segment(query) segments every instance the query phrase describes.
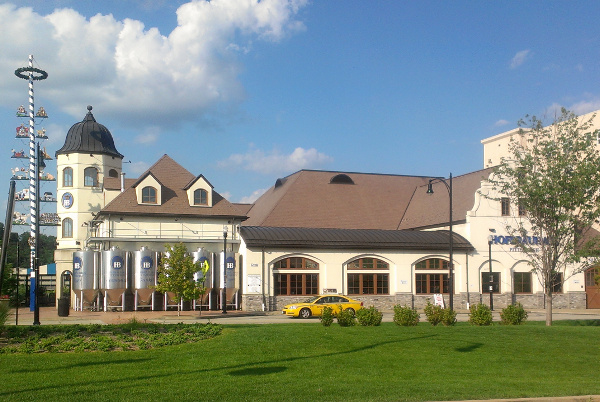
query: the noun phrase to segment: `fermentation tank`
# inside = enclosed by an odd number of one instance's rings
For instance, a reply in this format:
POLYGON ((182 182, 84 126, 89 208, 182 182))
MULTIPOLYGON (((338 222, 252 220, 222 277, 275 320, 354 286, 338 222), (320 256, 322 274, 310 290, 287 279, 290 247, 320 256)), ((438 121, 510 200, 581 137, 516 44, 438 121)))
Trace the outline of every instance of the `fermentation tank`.
POLYGON ((92 307, 97 300, 99 293, 99 253, 88 248, 73 253, 73 290, 76 296, 75 308, 81 310, 86 306, 92 307))
POLYGON ((135 293, 135 307, 136 311, 140 307, 151 307, 154 311, 154 297, 155 287, 157 283, 157 271, 158 253, 143 246, 140 250, 133 253, 133 289, 135 293))
POLYGON ((106 312, 109 307, 119 307, 124 311, 125 299, 124 294, 126 290, 130 288, 131 275, 129 259, 129 253, 125 251, 121 250, 113 246, 110 250, 102 251, 101 256, 101 283, 100 288, 104 295, 104 309, 106 312))

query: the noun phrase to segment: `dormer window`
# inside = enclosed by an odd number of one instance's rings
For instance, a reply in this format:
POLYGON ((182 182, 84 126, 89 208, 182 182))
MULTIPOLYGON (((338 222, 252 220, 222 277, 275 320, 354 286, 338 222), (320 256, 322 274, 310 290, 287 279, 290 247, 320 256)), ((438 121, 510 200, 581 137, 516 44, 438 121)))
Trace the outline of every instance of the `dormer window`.
POLYGON ((156 188, 149 186, 147 186, 142 189, 142 203, 147 204, 157 204, 157 193, 156 188))
POLYGON ((97 187, 98 185, 98 170, 94 167, 89 167, 84 169, 84 186, 89 187, 97 187))
POLYGON ((198 189, 194 191, 194 205, 208 205, 208 194, 206 190, 204 189, 198 189))

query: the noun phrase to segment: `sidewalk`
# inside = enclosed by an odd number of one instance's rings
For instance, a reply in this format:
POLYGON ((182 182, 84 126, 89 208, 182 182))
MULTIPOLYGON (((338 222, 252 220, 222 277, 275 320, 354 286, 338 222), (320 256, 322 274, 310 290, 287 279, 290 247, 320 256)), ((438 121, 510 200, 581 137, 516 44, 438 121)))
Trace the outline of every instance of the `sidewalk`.
MULTIPOLYGON (((126 323, 134 318, 141 322, 176 323, 212 322, 223 324, 262 324, 285 323, 319 323, 318 318, 306 319, 297 319, 286 317, 280 311, 264 312, 249 312, 229 310, 226 315, 219 311, 181 311, 179 316, 177 311, 139 311, 123 312, 119 311, 113 312, 79 311, 69 310, 69 317, 58 317, 58 311, 53 307, 41 307, 39 320, 41 325, 62 324, 118 324, 126 323)), ((553 320, 600 320, 600 309, 571 310, 553 309, 553 320)), ((33 325, 33 313, 28 309, 20 308, 18 312, 18 325, 33 325)), ((545 321, 545 310, 529 310, 527 321, 545 321)), ((457 321, 466 322, 470 318, 467 310, 458 310, 457 321)), ((393 322, 393 311, 383 311, 383 322, 393 322)), ((5 324, 14 325, 17 319, 16 312, 13 308, 11 315, 5 324)), ((500 311, 494 311, 494 321, 500 321, 500 311)), ((425 321, 425 317, 421 313, 421 320, 425 321)))

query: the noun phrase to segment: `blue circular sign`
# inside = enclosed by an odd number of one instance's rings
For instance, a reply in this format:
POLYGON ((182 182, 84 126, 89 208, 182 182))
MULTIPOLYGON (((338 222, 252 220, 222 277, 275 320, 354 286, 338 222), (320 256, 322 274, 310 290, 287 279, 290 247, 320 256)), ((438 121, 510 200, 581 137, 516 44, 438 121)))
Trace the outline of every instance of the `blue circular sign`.
POLYGON ((153 259, 149 256, 144 256, 141 260, 141 268, 144 269, 149 269, 153 267, 153 259))
POLYGON ((62 206, 66 209, 67 209, 71 208, 74 202, 74 198, 72 194, 68 192, 67 192, 65 193, 64 193, 61 200, 62 206))
POLYGON ((117 270, 122 268, 123 266, 123 258, 120 256, 114 256, 111 261, 111 266, 112 268, 117 270))

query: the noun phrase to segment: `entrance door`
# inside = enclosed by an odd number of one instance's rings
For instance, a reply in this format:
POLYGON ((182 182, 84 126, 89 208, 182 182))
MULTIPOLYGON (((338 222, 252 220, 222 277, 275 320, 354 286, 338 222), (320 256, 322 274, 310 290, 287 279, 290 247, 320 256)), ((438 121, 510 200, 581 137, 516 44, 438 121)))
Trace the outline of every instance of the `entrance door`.
POLYGON ((585 274, 585 286, 587 298, 586 307, 591 309, 594 308, 600 308, 600 285, 596 283, 596 279, 600 274, 600 267, 594 267, 587 270, 585 274))

